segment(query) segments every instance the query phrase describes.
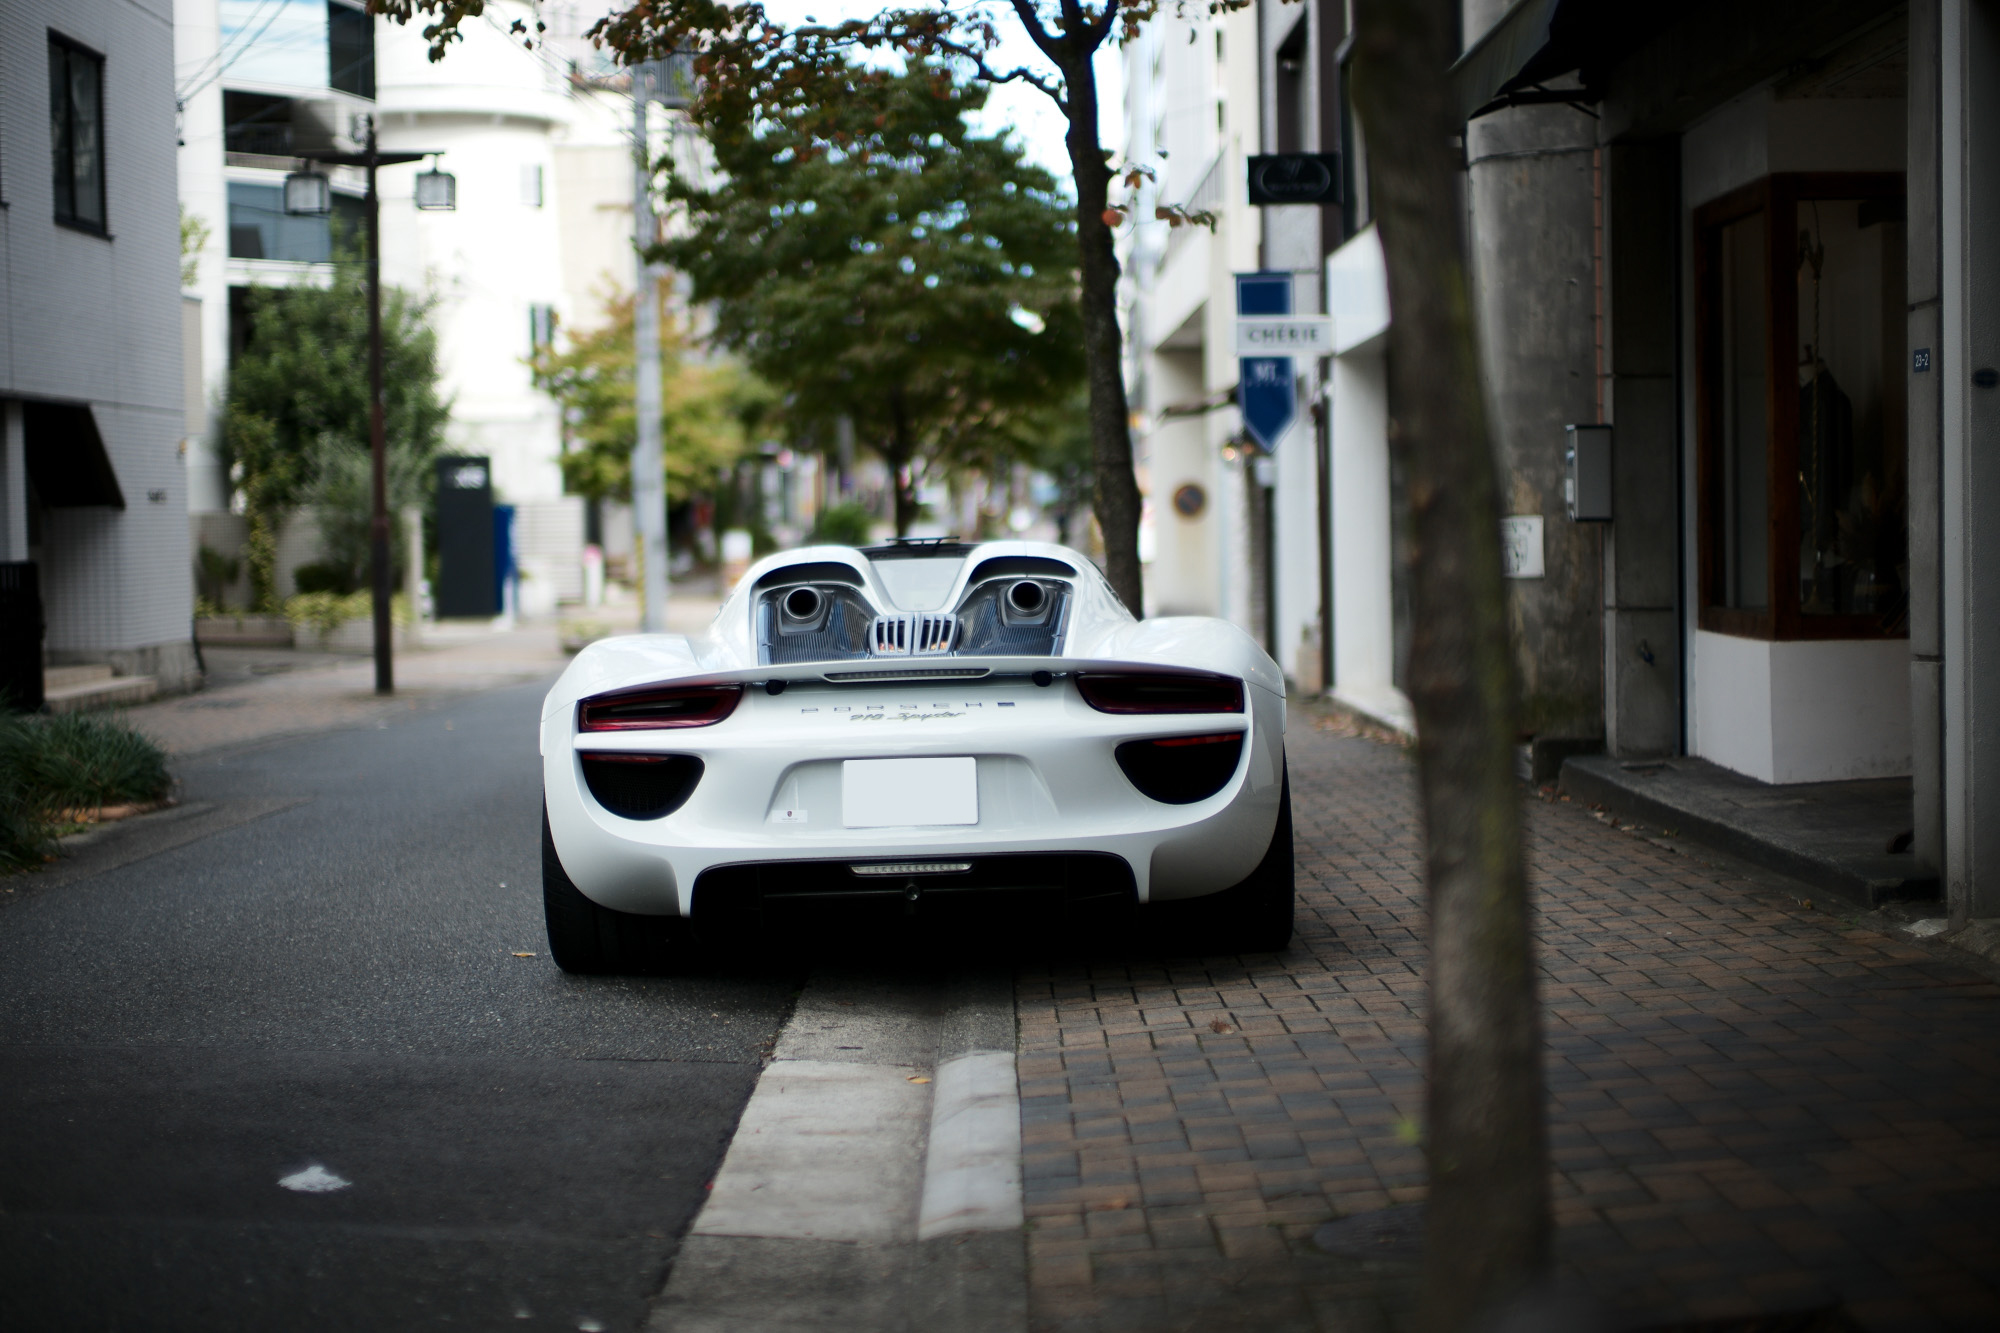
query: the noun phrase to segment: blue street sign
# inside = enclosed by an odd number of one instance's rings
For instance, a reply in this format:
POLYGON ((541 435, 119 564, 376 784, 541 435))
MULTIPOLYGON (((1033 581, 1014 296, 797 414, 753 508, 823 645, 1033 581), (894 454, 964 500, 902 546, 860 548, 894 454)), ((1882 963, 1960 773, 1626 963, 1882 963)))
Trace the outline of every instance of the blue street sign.
MULTIPOLYGON (((1296 416, 1295 386, 1291 358, 1282 357, 1239 358, 1238 402, 1245 427, 1253 442, 1266 454, 1274 452, 1277 444, 1296 416)), ((1260 272, 1235 275, 1237 316, 1282 316, 1292 314, 1292 274, 1285 272, 1260 272)))

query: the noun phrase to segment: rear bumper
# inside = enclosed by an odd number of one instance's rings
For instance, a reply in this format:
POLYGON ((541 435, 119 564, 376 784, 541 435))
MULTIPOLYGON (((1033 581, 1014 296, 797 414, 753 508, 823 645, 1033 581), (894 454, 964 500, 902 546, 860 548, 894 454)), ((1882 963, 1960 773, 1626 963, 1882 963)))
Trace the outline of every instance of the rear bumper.
MULTIPOLYGON (((840 736, 800 735, 802 708, 817 706, 803 690, 749 695, 728 723, 621 742, 691 754, 705 762, 705 773, 685 805, 663 819, 621 819, 594 799, 583 781, 573 721, 561 712, 545 720, 542 741, 545 801, 557 855, 577 889, 606 908, 638 914, 696 916, 698 885, 737 885, 758 866, 825 864, 847 876, 850 864, 867 860, 1094 856, 1114 859, 1129 873, 1131 901, 1145 902, 1204 896, 1237 884, 1254 869, 1270 843, 1282 790, 1284 706, 1282 698, 1253 684, 1247 691, 1247 743, 1235 775, 1214 796, 1182 806, 1152 800, 1136 790, 1115 761, 1116 746, 1134 738, 1210 728, 1213 720, 1109 717, 1026 684, 981 692, 985 700, 1019 697, 1002 727, 988 718, 935 717, 904 727, 856 727, 840 736), (840 770, 844 758, 966 756, 978 759, 978 825, 848 829, 840 821, 840 770)), ((1007 894, 1026 913, 1052 898, 1037 891, 1007 894)))

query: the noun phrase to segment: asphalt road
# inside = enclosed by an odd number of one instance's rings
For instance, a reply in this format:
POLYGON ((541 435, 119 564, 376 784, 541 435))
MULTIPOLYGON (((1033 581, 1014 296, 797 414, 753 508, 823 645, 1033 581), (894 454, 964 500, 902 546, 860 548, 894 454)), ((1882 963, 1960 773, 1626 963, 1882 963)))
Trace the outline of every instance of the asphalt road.
POLYGON ((798 984, 785 968, 734 963, 702 976, 641 980, 569 979, 548 961, 540 908, 536 685, 426 707, 378 729, 338 732, 192 761, 181 767, 185 801, 256 813, 288 798, 299 803, 89 877, 17 889, 0 908, 0 1329, 635 1329, 701 1199, 798 984), (320 1193, 280 1186, 299 1175, 349 1183, 320 1193))

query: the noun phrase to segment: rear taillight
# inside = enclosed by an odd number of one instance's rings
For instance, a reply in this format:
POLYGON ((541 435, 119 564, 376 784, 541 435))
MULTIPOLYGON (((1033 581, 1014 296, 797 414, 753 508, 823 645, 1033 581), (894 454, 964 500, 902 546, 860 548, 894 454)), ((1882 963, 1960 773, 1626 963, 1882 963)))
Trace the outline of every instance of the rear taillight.
POLYGON ((716 724, 729 716, 742 698, 743 684, 733 684, 676 688, 644 688, 595 696, 579 702, 579 730, 585 733, 701 727, 716 724))
POLYGON ((1245 709, 1242 682, 1234 678, 1220 675, 1183 673, 1110 673, 1086 672, 1076 675, 1076 685, 1085 702, 1098 711, 1116 714, 1242 713, 1245 709))

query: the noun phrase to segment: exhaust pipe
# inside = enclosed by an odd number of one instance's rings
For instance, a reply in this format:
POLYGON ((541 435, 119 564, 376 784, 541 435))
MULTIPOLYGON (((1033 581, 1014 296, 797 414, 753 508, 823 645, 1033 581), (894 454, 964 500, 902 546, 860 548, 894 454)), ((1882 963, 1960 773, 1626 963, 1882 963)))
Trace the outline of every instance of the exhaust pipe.
POLYGON ((1047 603, 1047 592, 1040 583, 1030 580, 1020 580, 1011 585, 1006 592, 1007 605, 1016 613, 1026 616, 1032 616, 1041 612, 1047 603))
POLYGON ((799 586, 788 591, 781 600, 781 610, 786 621, 794 623, 809 623, 816 619, 822 610, 825 598, 817 589, 809 586, 799 586))

